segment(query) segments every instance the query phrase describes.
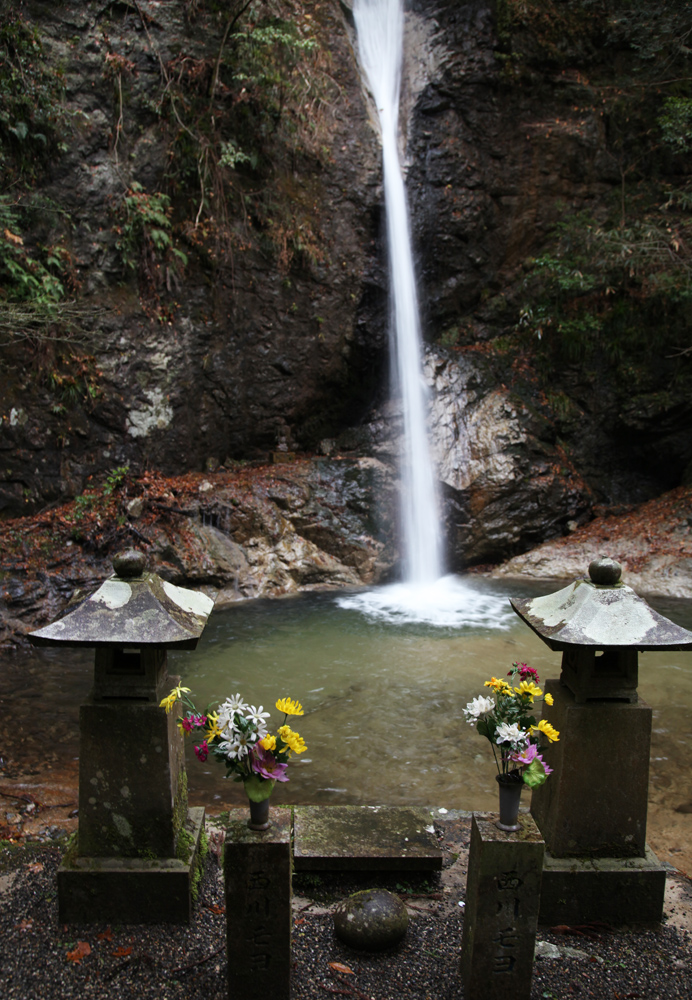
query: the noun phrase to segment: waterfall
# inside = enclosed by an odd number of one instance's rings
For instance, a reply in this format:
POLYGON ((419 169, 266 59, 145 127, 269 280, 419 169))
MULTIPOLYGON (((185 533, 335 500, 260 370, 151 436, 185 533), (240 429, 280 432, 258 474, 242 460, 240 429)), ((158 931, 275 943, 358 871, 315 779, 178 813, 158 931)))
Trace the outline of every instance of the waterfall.
POLYGON ((382 136, 384 181, 391 292, 391 343, 394 373, 401 398, 404 426, 402 449, 402 523, 404 570, 404 582, 336 598, 339 607, 392 623, 413 623, 436 627, 475 628, 492 621, 494 627, 506 627, 507 599, 492 594, 483 584, 470 584, 452 575, 442 576, 442 545, 435 477, 426 428, 427 391, 422 377, 422 343, 407 201, 398 150, 398 127, 403 48, 403 0, 354 0, 353 8, 361 62, 377 106, 382 136))
POLYGON ((413 585, 430 584, 442 575, 441 534, 433 464, 431 458, 426 425, 427 390, 422 377, 422 342, 407 200, 398 149, 400 89, 403 47, 403 17, 402 0, 355 0, 353 9, 361 60, 378 110, 382 136, 385 201, 391 294, 391 343, 397 383, 401 398, 404 427, 402 447, 402 520, 404 580, 413 585))

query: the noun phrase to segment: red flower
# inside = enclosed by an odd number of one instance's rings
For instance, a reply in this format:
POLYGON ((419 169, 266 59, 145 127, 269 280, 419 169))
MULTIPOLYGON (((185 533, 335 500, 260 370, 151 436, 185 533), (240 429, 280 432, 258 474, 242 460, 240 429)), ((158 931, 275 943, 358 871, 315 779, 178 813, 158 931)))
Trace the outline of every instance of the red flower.
POLYGON ((196 755, 201 762, 205 762, 207 759, 209 750, 206 738, 200 746, 195 746, 194 750, 196 755))

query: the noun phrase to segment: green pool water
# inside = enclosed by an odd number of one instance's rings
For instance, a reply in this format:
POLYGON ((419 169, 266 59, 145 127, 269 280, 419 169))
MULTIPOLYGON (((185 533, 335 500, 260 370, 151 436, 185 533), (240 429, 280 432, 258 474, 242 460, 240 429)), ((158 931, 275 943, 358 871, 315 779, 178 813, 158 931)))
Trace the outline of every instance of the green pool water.
MULTIPOLYGON (((462 709, 491 675, 503 676, 516 659, 536 667, 542 680, 559 675, 560 655, 552 652, 509 610, 508 597, 550 592, 559 584, 497 584, 472 582, 476 606, 467 624, 429 625, 391 616, 370 617, 349 604, 349 595, 330 593, 310 594, 283 600, 248 601, 212 614, 197 651, 169 654, 169 669, 192 688, 198 706, 213 705, 239 691, 247 702, 271 709, 274 724, 282 721, 273 704, 286 694, 303 702, 305 716, 292 722, 307 742, 308 751, 290 764, 290 782, 276 787, 272 801, 300 803, 404 804, 471 809, 495 808, 497 794, 490 746, 463 720, 462 709)), ((78 752, 78 707, 92 685, 93 653, 66 650, 5 656, 0 663, 0 708, 4 721, 0 757, 26 773, 75 781, 78 752)), ((640 696, 653 706, 652 781, 665 785, 692 773, 692 655, 685 653, 645 653, 640 656, 640 696)), ((223 778, 223 768, 214 761, 197 762, 188 737, 188 770, 191 801, 219 808, 244 802, 242 787, 223 778)), ((658 610, 685 627, 692 627, 692 602, 651 600, 658 610)))

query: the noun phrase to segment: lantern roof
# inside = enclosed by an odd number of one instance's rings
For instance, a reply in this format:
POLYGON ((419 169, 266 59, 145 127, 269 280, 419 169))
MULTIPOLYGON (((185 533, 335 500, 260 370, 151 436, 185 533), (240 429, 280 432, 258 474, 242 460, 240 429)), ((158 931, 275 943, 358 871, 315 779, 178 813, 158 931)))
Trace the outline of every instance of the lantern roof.
POLYGON ((105 581, 95 592, 62 618, 28 635, 29 641, 35 646, 154 646, 166 648, 195 648, 215 602, 203 593, 179 587, 150 572, 144 572, 145 555, 131 548, 113 559, 114 575, 105 581))
POLYGON ((521 619, 553 650, 563 650, 573 646, 612 647, 628 647, 640 650, 692 650, 692 632, 677 625, 658 613, 629 587, 620 582, 621 566, 613 560, 603 556, 589 565, 589 578, 578 579, 563 589, 546 596, 529 599, 513 599, 509 602, 521 619))

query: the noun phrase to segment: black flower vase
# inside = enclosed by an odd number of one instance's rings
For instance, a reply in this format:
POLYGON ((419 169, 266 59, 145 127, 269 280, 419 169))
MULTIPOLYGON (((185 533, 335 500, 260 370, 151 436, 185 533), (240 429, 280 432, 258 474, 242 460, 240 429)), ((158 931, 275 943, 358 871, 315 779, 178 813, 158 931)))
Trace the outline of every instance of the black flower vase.
POLYGON ((270 801, 268 797, 258 803, 249 798, 250 814, 250 819, 247 824, 250 830, 261 831, 267 830, 271 824, 269 818, 269 811, 270 801))
POLYGON ((522 787, 524 783, 519 773, 509 774, 497 775, 496 779, 499 786, 499 800, 500 814, 499 819, 495 824, 499 829, 508 832, 516 832, 521 828, 518 819, 522 787))

